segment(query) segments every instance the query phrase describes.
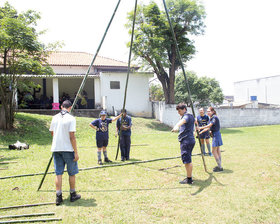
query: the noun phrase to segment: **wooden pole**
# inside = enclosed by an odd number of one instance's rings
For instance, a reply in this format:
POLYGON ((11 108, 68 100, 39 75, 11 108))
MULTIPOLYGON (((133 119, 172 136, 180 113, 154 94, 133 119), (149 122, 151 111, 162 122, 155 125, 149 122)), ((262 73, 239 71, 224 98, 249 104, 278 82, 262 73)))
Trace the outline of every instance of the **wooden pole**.
MULTIPOLYGON (((122 0, 119 0, 116 6, 112 16, 108 24, 104 34, 96 52, 92 61, 88 68, 87 72, 84 77, 79 89, 73 103, 70 113, 74 110, 76 104, 79 96, 83 89, 87 78, 92 67, 98 54, 101 47, 104 41, 110 26, 121 1, 122 0)), ((49 166, 48 166, 45 172, 45 174, 39 185, 38 190, 39 191, 44 181, 44 180, 49 168, 49 166)), ((49 161, 49 165, 52 160, 52 156, 49 161)))
POLYGON ((14 218, 27 217, 42 216, 51 216, 56 214, 54 213, 34 213, 32 214, 28 214, 16 215, 4 216, 0 216, 0 219, 7 219, 14 218))
MULTIPOLYGON (((195 113, 192 100, 191 98, 191 94, 189 85, 185 71, 184 66, 183 64, 181 55, 176 38, 174 31, 169 15, 166 4, 165 0, 163 0, 163 2, 166 14, 169 24, 173 39, 174 42, 176 47, 176 50, 181 67, 185 80, 185 81, 187 88, 189 100, 190 102, 193 115, 195 118, 195 113)), ((200 148, 201 152, 201 155, 204 167, 205 172, 207 172, 208 173, 205 161, 204 156, 200 139, 198 130, 196 130, 199 141, 200 148)))
POLYGON ((48 218, 46 219, 34 219, 18 220, 2 221, 0 221, 0 224, 4 224, 19 223, 24 223, 39 222, 49 222, 58 221, 62 221, 62 219, 60 218, 48 218))
MULTIPOLYGON (((123 108, 121 109, 125 110, 126 101, 127 93, 128 83, 130 72, 130 68, 131 60, 132 50, 134 35, 134 31, 136 18, 137 4, 137 0, 135 0, 134 15, 132 29, 131 39, 130 44, 130 48, 128 62, 128 68, 126 82, 125 91, 124 95, 123 108)), ((118 154, 120 146, 120 140, 122 132, 122 130, 121 128, 123 124, 123 114, 122 117, 120 127, 118 142, 116 155, 115 160, 117 160, 118 156, 118 154)))
POLYGON ((49 202, 45 203, 41 203, 33 204, 20 205, 12 206, 4 207, 0 207, 0 210, 11 209, 19 208, 30 207, 41 206, 55 204, 55 202, 49 202))

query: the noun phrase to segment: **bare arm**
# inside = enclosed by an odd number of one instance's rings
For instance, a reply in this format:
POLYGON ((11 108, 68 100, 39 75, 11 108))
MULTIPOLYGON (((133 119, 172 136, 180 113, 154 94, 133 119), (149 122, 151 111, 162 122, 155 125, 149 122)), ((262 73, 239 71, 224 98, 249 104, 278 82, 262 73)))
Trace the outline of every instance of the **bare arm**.
MULTIPOLYGON (((201 134, 209 130, 210 130, 210 126, 209 128, 205 128, 201 131, 198 133, 201 134)), ((205 127, 205 126, 204 125, 204 127, 205 127)))
POLYGON ((74 157, 75 155, 74 160, 75 162, 79 160, 79 158, 78 154, 76 141, 75 132, 69 132, 70 138, 71 143, 74 150, 74 157))
POLYGON ((122 115, 122 113, 117 116, 118 117, 114 117, 113 116, 112 121, 115 121, 119 119, 122 115))
POLYGON ((209 131, 210 127, 214 124, 210 123, 209 124, 205 126, 199 127, 199 130, 204 129, 208 129, 209 131))
POLYGON ((181 119, 174 127, 171 131, 173 132, 177 132, 182 125, 186 123, 186 120, 185 119, 181 119))

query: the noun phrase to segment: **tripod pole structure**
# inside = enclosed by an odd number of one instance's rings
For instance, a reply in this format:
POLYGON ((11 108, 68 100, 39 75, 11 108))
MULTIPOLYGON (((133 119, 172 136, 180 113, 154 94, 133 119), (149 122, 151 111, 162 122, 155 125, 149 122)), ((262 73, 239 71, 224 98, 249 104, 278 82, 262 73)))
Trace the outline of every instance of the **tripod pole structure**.
MULTIPOLYGON (((87 72, 84 77, 79 89, 73 103, 70 113, 73 111, 78 100, 78 98, 83 89, 86 82, 86 80, 90 72, 91 68, 92 67, 99 52, 104 41, 111 24, 118 8, 121 1, 122 0, 119 0, 117 4, 110 20, 108 24, 104 34, 96 52, 92 61, 88 68, 87 72)), ((45 177, 47 173, 52 160, 53 154, 52 157, 50 159, 44 175, 39 186, 38 191, 39 191, 44 181, 45 177)))
MULTIPOLYGON (((192 100, 191 98, 191 94, 189 85, 188 81, 184 67, 182 60, 181 54, 179 49, 178 45, 174 31, 173 26, 170 19, 166 4, 165 0, 163 0, 163 2, 165 10, 169 24, 171 33, 172 33, 173 40, 176 47, 176 49, 178 57, 183 73, 185 79, 186 87, 187 85, 188 97, 190 102, 193 115, 195 118, 195 113, 192 100)), ((202 148, 200 139, 198 130, 196 130, 199 141, 201 153, 203 163, 205 172, 207 172, 208 173, 202 148)))

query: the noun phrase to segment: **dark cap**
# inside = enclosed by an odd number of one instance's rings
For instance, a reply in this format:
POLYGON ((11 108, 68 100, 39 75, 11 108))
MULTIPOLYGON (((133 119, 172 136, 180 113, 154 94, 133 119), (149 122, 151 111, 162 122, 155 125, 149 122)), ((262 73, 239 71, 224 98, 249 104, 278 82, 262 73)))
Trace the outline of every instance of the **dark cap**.
POLYGON ((122 109, 121 112, 122 113, 127 113, 126 109, 122 109))
POLYGON ((100 112, 100 116, 105 115, 107 115, 106 111, 103 110, 100 112))

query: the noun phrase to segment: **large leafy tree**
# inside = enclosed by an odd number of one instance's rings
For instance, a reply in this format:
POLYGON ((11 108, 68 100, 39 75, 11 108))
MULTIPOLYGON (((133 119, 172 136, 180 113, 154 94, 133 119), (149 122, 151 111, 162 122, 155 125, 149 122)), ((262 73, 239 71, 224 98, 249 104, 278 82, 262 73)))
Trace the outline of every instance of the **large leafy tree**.
POLYGON ((164 94, 162 88, 163 87, 159 84, 151 84, 149 88, 150 96, 150 100, 153 101, 163 101, 164 99, 164 94))
MULTIPOLYGON (((176 46, 174 43, 166 15, 165 11, 160 9, 158 5, 153 0, 150 4, 146 5, 141 4, 138 8, 137 12, 135 28, 135 38, 133 48, 133 52, 138 60, 153 70, 161 83, 164 93, 165 100, 167 104, 175 103, 174 93, 175 73, 178 69, 180 65, 176 52, 176 46)), ((194 55, 195 51, 194 42, 190 38, 191 36, 203 34, 204 29, 204 25, 203 21, 205 17, 205 12, 203 6, 199 4, 196 0, 167 0, 167 5, 179 47, 183 62, 184 63, 190 59, 194 55)), ((129 22, 126 27, 130 27, 133 19, 133 13, 130 13, 128 17, 129 22)))
MULTIPOLYGON (((213 78, 205 77, 207 76, 201 77, 197 77, 197 75, 191 72, 187 72, 187 75, 191 93, 191 96, 194 104, 201 107, 206 106, 213 104, 215 105, 220 104, 223 102, 224 96, 221 88, 218 81, 213 78)), ((175 92, 175 99, 176 103, 184 102, 189 106, 191 105, 190 104, 187 90, 185 80, 183 74, 180 74, 176 76, 175 92)))
POLYGON ((13 127, 15 107, 15 96, 18 88, 22 88, 26 89, 32 85, 31 79, 24 79, 22 75, 25 74, 40 75, 45 74, 45 75, 53 73, 52 69, 46 63, 47 52, 47 47, 39 42, 38 38, 41 33, 36 31, 37 20, 41 18, 37 12, 29 10, 23 13, 19 14, 17 12, 10 4, 6 2, 3 7, 0 7, 0 87, 0 95, 1 107, 0 111, 1 115, 0 122, 0 129, 10 129, 13 127))

